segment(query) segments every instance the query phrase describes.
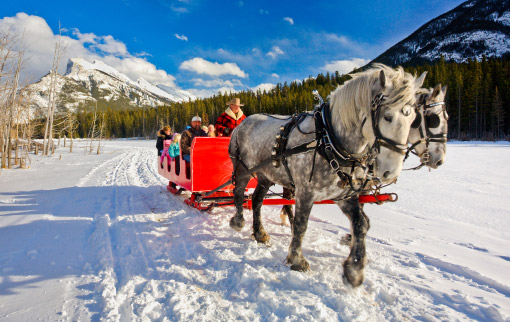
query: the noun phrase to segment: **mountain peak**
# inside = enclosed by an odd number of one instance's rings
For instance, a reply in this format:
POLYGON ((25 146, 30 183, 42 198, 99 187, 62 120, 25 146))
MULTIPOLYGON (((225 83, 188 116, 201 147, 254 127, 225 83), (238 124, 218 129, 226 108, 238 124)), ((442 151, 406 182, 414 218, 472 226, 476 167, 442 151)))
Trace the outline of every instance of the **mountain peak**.
MULTIPOLYGON (((61 99, 60 103, 68 108, 73 109, 79 105, 88 101, 103 100, 114 103, 116 101, 125 108, 125 105, 138 106, 156 106, 179 101, 186 101, 190 99, 195 99, 195 96, 188 92, 177 88, 161 88, 154 85, 141 77, 134 81, 124 74, 100 60, 95 60, 91 63, 85 59, 77 57, 69 59, 67 66, 66 72, 59 80, 57 91, 60 93, 61 99)), ((40 81, 34 84, 30 85, 33 96, 34 105, 39 106, 43 106, 47 100, 47 93, 49 78, 44 76, 40 81)))
POLYGON ((448 61, 464 62, 470 58, 480 60, 483 56, 490 57, 498 57, 510 52, 510 0, 471 0, 463 3, 452 10, 432 20, 421 27, 408 37, 395 45, 379 56, 373 61, 391 65, 431 63, 442 56, 448 61))

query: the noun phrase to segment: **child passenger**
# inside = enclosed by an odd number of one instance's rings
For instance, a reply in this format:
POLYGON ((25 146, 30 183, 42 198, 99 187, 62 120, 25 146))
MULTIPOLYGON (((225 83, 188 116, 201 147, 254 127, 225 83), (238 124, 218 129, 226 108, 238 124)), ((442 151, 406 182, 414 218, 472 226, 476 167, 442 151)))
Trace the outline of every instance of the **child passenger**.
POLYGON ((178 156, 179 156, 180 152, 179 143, 181 138, 181 134, 177 133, 173 136, 172 142, 169 148, 169 153, 170 157, 174 158, 178 156))
POLYGON ((163 168, 163 161, 165 157, 166 156, 170 156, 169 151, 169 149, 171 145, 172 141, 170 140, 164 140, 163 142, 164 146, 163 150, 161 152, 161 156, 160 160, 161 168, 163 168))
POLYGON ((160 157, 163 152, 164 148, 164 141, 167 140, 171 140, 172 136, 171 127, 167 125, 157 132, 157 140, 156 147, 158 151, 158 157, 159 155, 160 157))

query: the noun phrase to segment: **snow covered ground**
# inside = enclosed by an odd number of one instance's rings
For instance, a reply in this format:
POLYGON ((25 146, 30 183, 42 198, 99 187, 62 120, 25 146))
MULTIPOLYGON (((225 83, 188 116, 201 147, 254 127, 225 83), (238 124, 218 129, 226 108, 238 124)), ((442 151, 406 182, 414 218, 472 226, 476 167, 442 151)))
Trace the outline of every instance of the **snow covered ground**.
POLYGON ((82 141, 71 155, 61 147, 53 157, 37 157, 29 170, 2 170, 0 174, 0 321, 75 321, 79 320, 144 321, 222 321, 231 320, 254 321, 312 321, 456 321, 461 320, 510 321, 510 145, 506 143, 449 143, 446 161, 440 169, 429 172, 425 170, 403 172, 397 184, 387 190, 399 193, 399 201, 393 204, 365 206, 372 223, 367 240, 368 262, 363 285, 355 290, 342 283, 342 262, 348 254, 348 247, 340 244, 340 238, 349 231, 348 221, 335 206, 314 206, 303 249, 311 265, 311 273, 292 272, 284 263, 290 239, 290 229, 279 224, 279 208, 263 207, 263 218, 272 243, 270 247, 257 244, 251 237, 251 212, 247 211, 247 226, 238 234, 227 225, 234 209, 216 209, 209 213, 202 213, 183 205, 184 196, 172 196, 165 190, 166 180, 157 174, 154 141, 108 141, 101 155, 85 155, 82 141))

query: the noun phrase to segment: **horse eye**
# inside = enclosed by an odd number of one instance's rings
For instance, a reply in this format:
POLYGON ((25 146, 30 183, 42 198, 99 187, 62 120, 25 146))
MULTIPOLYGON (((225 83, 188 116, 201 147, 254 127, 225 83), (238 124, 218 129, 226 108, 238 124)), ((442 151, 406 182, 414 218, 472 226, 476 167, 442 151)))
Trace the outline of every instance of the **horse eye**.
POLYGON ((385 115, 384 118, 387 122, 391 123, 392 121, 392 116, 388 115, 385 115))

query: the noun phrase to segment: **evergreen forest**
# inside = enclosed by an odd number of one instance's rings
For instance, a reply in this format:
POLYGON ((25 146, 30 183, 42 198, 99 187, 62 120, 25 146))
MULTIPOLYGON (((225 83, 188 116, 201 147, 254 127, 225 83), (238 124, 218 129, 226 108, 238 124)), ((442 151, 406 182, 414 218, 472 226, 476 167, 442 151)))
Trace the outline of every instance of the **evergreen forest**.
MULTIPOLYGON (((315 77, 309 77, 301 82, 281 83, 268 92, 254 91, 249 90, 228 94, 219 93, 213 97, 186 102, 176 103, 155 108, 148 107, 119 109, 102 106, 97 112, 105 122, 104 135, 111 138, 136 137, 154 138, 158 129, 167 124, 176 132, 181 132, 195 114, 201 116, 204 125, 213 124, 216 119, 226 109, 226 103, 234 97, 239 97, 244 106, 243 111, 247 116, 257 113, 267 113, 285 115, 312 110, 314 105, 312 91, 316 88, 324 99, 330 92, 350 78, 348 75, 337 74, 319 74, 315 77)), ((428 73, 423 87, 433 87, 438 83, 448 86, 446 101, 449 118, 449 139, 464 140, 510 140, 510 56, 495 59, 469 60, 465 63, 445 62, 443 58, 434 64, 405 67, 406 71, 420 75, 424 70, 428 73)), ((82 138, 87 137, 94 119, 93 107, 81 106, 76 113, 77 127, 74 134, 82 138)))

